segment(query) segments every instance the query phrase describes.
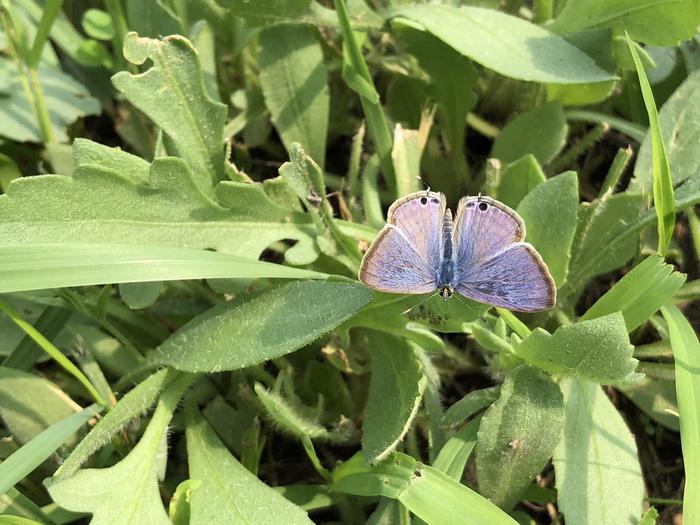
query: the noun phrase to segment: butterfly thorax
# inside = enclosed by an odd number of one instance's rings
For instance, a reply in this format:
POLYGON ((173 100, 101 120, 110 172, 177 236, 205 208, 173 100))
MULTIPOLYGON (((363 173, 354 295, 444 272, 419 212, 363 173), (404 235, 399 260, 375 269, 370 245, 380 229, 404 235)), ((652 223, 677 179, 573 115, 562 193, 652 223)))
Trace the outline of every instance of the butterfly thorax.
POLYGON ((453 223, 451 210, 446 209, 443 220, 442 229, 442 256, 440 260, 440 265, 438 271, 437 281, 441 296, 445 299, 449 298, 453 294, 454 272, 453 249, 453 223))

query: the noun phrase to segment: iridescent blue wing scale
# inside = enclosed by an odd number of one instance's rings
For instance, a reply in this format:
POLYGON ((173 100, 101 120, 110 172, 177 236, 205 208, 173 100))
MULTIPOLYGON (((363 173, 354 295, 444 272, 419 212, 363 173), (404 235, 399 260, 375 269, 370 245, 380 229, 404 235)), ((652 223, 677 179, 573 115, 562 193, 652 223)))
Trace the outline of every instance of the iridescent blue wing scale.
POLYGON ((523 241, 526 232, 524 223, 517 213, 503 204, 487 197, 466 197, 460 200, 455 221, 454 241, 455 279, 454 288, 461 294, 471 299, 516 311, 531 312, 552 308, 556 302, 556 288, 546 265, 533 246, 523 241))
POLYGON ((441 256, 442 223, 446 206, 444 195, 433 192, 424 191, 408 195, 398 200, 389 208, 386 226, 380 232, 364 256, 359 273, 360 280, 375 290, 392 293, 419 294, 433 292, 437 287, 437 277, 441 256))

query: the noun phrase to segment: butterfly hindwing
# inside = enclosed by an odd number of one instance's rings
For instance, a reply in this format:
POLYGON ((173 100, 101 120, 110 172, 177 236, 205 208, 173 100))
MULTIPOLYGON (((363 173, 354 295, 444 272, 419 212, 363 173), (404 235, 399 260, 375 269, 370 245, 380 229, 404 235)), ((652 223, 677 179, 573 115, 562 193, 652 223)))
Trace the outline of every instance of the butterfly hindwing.
POLYGON ((409 195, 395 202, 390 208, 388 214, 388 223, 379 234, 365 255, 360 270, 360 279, 374 289, 394 293, 419 294, 433 292, 437 286, 437 274, 441 256, 441 238, 442 220, 446 206, 443 194, 425 191, 409 195))
POLYGON ((455 288, 460 294, 477 301, 518 311, 541 311, 553 307, 556 301, 556 288, 545 264, 532 245, 521 241, 525 238, 525 225, 516 212, 499 202, 486 197, 467 197, 460 201, 456 219, 454 242, 456 253, 455 288))

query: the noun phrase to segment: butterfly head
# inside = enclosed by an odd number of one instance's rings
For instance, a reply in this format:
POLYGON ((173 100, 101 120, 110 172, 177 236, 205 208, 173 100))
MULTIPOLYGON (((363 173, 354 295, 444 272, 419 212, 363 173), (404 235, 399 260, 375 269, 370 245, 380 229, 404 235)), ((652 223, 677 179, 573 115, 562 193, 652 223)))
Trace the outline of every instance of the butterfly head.
POLYGON ((451 286, 443 286, 440 290, 440 294, 444 301, 445 300, 446 300, 453 296, 454 290, 451 286))

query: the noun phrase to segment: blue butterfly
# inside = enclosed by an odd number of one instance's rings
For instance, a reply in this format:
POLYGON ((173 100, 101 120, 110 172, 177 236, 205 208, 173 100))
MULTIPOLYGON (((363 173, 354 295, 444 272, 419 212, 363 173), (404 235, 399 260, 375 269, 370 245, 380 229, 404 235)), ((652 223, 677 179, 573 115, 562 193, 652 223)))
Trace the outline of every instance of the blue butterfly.
POLYGON ((359 273, 359 279, 373 289, 384 292, 408 294, 423 294, 438 290, 445 299, 456 292, 472 300, 517 311, 533 312, 551 309, 556 303, 556 287, 545 263, 532 245, 523 241, 526 234, 524 222, 516 212, 498 201, 484 196, 461 198, 454 221, 443 194, 429 191, 422 191, 400 198, 389 208, 387 222, 364 256, 359 273))

